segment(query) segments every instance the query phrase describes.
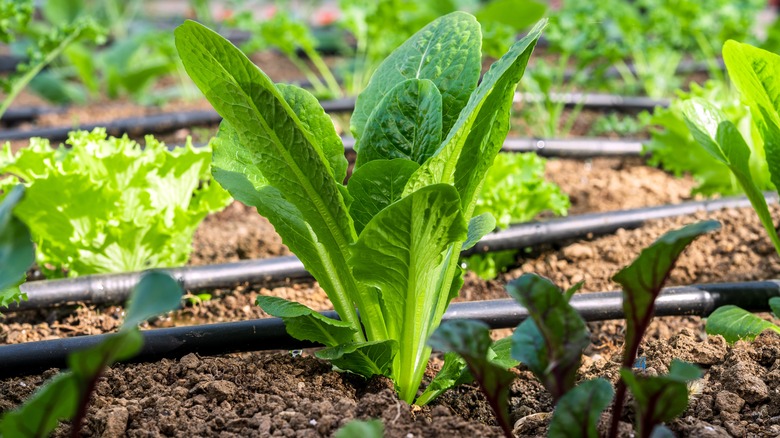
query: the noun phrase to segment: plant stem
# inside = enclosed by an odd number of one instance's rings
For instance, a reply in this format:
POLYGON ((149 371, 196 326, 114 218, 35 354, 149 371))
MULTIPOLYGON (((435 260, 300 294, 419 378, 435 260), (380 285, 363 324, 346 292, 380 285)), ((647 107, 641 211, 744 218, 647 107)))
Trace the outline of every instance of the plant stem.
POLYGON ((18 95, 27 85, 44 67, 50 63, 57 57, 74 41, 81 36, 83 28, 79 27, 76 30, 61 41, 57 47, 51 51, 37 64, 33 66, 22 76, 14 81, 13 85, 7 96, 0 105, 0 118, 4 114, 18 95))
POLYGON ((304 47, 303 50, 310 59, 325 80, 328 88, 335 97, 343 96, 342 91, 336 79, 330 69, 316 50, 310 47, 304 47))

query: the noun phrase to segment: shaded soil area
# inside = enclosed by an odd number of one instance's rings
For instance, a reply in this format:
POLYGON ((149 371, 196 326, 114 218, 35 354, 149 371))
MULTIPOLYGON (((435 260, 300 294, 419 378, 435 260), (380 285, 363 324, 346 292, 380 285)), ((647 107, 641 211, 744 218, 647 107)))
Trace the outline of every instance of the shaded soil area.
MULTIPOLYGON (((388 436, 500 436, 489 407, 474 385, 465 385, 450 391, 428 408, 413 408, 398 400, 386 379, 365 380, 335 371, 306 350, 301 357, 284 352, 235 354, 216 357, 189 356, 150 364, 117 365, 100 380, 83 432, 84 436, 329 436, 352 418, 382 418, 388 436)), ((680 259, 668 285, 777 278, 780 262, 754 213, 748 208, 649 223, 637 230, 620 230, 613 235, 549 245, 518 254, 516 267, 493 281, 484 281, 469 273, 458 300, 505 299, 504 284, 528 271, 547 276, 563 288, 584 279, 584 293, 618 288, 609 278, 664 232, 707 217, 720 220, 724 228, 696 240, 680 259)), ((742 342, 730 347, 719 337, 705 337, 702 319, 695 317, 665 317, 654 320, 640 354, 647 358, 648 373, 664 373, 673 357, 700 364, 706 370, 703 380, 697 383, 689 410, 668 426, 680 436, 777 436, 780 432, 780 336, 767 333, 750 343, 742 342)), ((547 173, 572 196, 572 214, 686 201, 693 181, 673 179, 661 171, 645 167, 639 160, 597 159, 583 163, 570 160, 550 160, 547 173)), ((236 204, 206 220, 196 234, 193 257, 194 265, 289 254, 272 227, 251 208, 236 204)), ((289 283, 216 291, 212 300, 194 304, 148 324, 155 327, 236 320, 267 316, 253 303, 257 294, 274 295, 299 301, 321 311, 331 306, 317 284, 289 283)), ((66 336, 100 333, 117 329, 123 315, 121 307, 76 307, 8 314, 0 325, 0 343, 15 343, 66 336)), ((528 370, 520 366, 510 395, 510 406, 517 436, 544 436, 552 408, 550 396, 528 370)), ((619 321, 590 323, 592 343, 585 353, 579 376, 583 379, 601 376, 616 380, 624 325, 619 321)), ((34 389, 55 373, 50 371, 41 375, 0 380, 0 411, 11 409, 31 394, 34 389)), ((55 436, 68 436, 70 426, 62 424, 55 436)), ((434 357, 427 380, 441 361, 434 357)), ((633 421, 633 411, 629 409, 622 420, 633 421)), ((779 207, 772 207, 773 216, 780 214, 779 207)))

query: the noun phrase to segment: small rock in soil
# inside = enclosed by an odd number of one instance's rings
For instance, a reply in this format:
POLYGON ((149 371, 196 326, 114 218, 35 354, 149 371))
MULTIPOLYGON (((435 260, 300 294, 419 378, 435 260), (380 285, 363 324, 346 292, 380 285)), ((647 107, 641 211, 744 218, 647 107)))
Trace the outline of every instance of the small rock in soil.
POLYGON ((736 394, 727 390, 723 390, 716 395, 715 402, 716 407, 722 412, 738 413, 741 410, 745 403, 745 401, 736 394))

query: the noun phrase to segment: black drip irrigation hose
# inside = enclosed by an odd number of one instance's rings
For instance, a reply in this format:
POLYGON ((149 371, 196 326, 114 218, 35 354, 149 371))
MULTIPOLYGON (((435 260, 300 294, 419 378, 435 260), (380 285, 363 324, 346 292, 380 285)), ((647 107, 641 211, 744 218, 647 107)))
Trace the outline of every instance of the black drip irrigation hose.
POLYGON ((168 113, 137 117, 117 119, 112 121, 77 125, 76 126, 5 130, 0 132, 0 141, 21 140, 36 137, 46 138, 52 140, 63 140, 67 138, 69 132, 76 130, 85 130, 90 131, 97 127, 104 127, 109 135, 120 136, 125 134, 136 135, 172 131, 184 127, 199 125, 218 124, 222 119, 214 110, 202 110, 173 113, 168 113))
MULTIPOLYGON (((489 234, 463 255, 528 247, 546 243, 553 243, 586 236, 611 233, 621 228, 636 228, 648 220, 682 216, 702 211, 710 212, 728 208, 738 208, 751 206, 746 197, 732 197, 715 200, 686 202, 678 204, 613 212, 587 214, 515 225, 507 229, 489 234)), ((294 255, 269 259, 249 260, 234 263, 162 269, 175 278, 184 289, 193 291, 235 287, 242 284, 265 284, 290 280, 303 280, 312 278, 301 263, 294 255)), ((9 306, 9 311, 43 308, 70 303, 114 304, 126 301, 142 272, 96 275, 57 280, 35 281, 25 283, 20 286, 21 291, 27 294, 28 300, 9 306)), ((766 194, 767 203, 777 203, 777 195, 766 194)))
MULTIPOLYGON (((46 138, 52 140, 63 140, 67 138, 69 132, 76 130, 85 130, 90 131, 97 127, 105 127, 109 135, 120 136, 125 134, 132 135, 141 135, 172 131, 177 129, 200 125, 214 125, 220 123, 222 119, 214 110, 201 110, 172 113, 166 113, 137 117, 116 119, 111 121, 85 124, 74 126, 35 128, 31 129, 13 129, 0 131, 0 141, 22 140, 34 137, 46 138)), ((354 99, 340 99, 323 102, 323 106, 327 112, 340 112, 351 111, 354 106, 354 99)))
MULTIPOLYGON (((68 133, 74 130, 91 130, 97 127, 105 127, 109 135, 120 136, 124 134, 135 135, 150 134, 171 131, 177 129, 200 125, 212 125, 220 122, 221 118, 214 110, 201 110, 159 114, 139 117, 123 118, 111 121, 70 126, 3 130, 0 134, 0 141, 20 140, 36 137, 46 138, 52 140, 63 140, 67 138, 68 133)), ((601 94, 566 93, 553 95, 554 102, 560 100, 568 106, 582 105, 587 108, 629 111, 651 110, 657 106, 669 106, 669 100, 601 94)), ((354 110, 355 98, 344 98, 320 102, 327 113, 350 112, 354 110)), ((528 93, 518 93, 515 98, 516 102, 528 102, 539 101, 542 96, 528 93)))
MULTIPOLYGON (((182 357, 187 354, 212 355, 251 351, 300 349, 319 346, 311 342, 296 340, 287 334, 282 320, 273 318, 235 322, 148 330, 142 332, 145 345, 132 362, 150 362, 168 358, 182 357)), ((768 311, 768 299, 780 295, 780 281, 770 281, 699 285, 665 288, 656 302, 655 316, 690 315, 707 316, 720 306, 732 304, 750 311, 768 311)), ((110 335, 94 335, 0 346, 0 377, 5 378, 14 376, 36 374, 50 368, 65 368, 68 354, 94 346, 110 335)), ((484 321, 492 328, 512 328, 528 317, 528 311, 512 299, 452 303, 444 316, 444 321, 452 320, 473 319, 484 321)), ((623 318, 621 292, 577 293, 569 302, 588 322, 623 318)), ((332 318, 337 317, 334 311, 322 312, 332 318)))
MULTIPOLYGON (((551 157, 580 158, 615 156, 643 156, 643 143, 637 140, 583 139, 548 139, 526 138, 506 138, 501 150, 505 152, 533 152, 541 156, 551 157)), ((341 137, 347 153, 354 151, 355 139, 351 137, 341 137)))
POLYGON ((7 124, 17 124, 21 122, 30 121, 34 120, 41 116, 46 114, 61 113, 65 112, 65 107, 48 107, 39 106, 35 107, 21 107, 9 108, 0 118, 0 122, 7 124))
MULTIPOLYGON (((610 94, 592 93, 551 93, 550 99, 554 103, 562 103, 568 107, 572 107, 580 105, 584 108, 590 109, 594 109, 635 112, 646 110, 651 112, 657 107, 669 107, 671 99, 658 99, 641 96, 626 96, 610 94)), ((516 93, 515 98, 515 103, 530 102, 528 103, 543 102, 545 98, 543 95, 534 93, 516 93)))

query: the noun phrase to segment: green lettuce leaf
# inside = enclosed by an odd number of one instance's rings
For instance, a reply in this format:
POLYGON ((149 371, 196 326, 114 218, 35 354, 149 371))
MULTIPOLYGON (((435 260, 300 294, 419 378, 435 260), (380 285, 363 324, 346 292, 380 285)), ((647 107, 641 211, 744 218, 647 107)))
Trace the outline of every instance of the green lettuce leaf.
POLYGON ((53 276, 135 271, 151 268, 183 265, 189 257, 193 235, 199 223, 207 214, 222 209, 231 199, 220 186, 209 182, 210 153, 209 149, 196 149, 189 145, 169 151, 166 146, 148 136, 144 148, 128 138, 107 137, 104 129, 97 129, 92 132, 72 132, 67 141, 70 147, 51 148, 46 140, 32 138, 29 146, 13 154, 7 145, 0 156, 0 171, 11 175, 12 180, 22 182, 27 188, 27 197, 16 209, 17 216, 28 225, 38 249, 37 261, 47 275, 53 276))

